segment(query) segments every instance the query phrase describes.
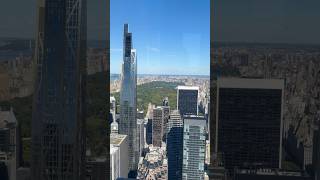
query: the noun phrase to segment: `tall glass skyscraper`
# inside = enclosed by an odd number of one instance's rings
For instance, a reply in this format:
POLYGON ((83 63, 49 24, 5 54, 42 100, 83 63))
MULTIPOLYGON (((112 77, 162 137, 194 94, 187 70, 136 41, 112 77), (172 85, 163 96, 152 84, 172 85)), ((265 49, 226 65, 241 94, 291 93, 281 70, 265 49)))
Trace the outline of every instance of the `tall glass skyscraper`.
POLYGON ((137 61, 136 50, 132 48, 132 33, 128 33, 128 24, 124 25, 123 50, 123 59, 121 79, 120 100, 120 116, 119 129, 119 133, 128 135, 129 155, 129 165, 130 171, 136 171, 137 169, 139 154, 137 129, 136 116, 137 113, 136 98, 137 70, 137 61))
POLYGON ((31 179, 44 180, 80 180, 84 178, 85 159, 85 140, 84 127, 85 127, 86 65, 86 0, 38 0, 38 26, 37 30, 35 58, 36 62, 36 77, 33 106, 32 129, 31 175, 31 179))
POLYGON ((178 110, 173 110, 170 114, 170 116, 168 122, 168 128, 167 126, 168 131, 166 143, 167 143, 167 147, 168 167, 168 180, 181 180, 182 178, 182 168, 183 150, 183 146, 182 141, 183 143, 183 123, 182 119, 178 110))
POLYGON ((205 153, 206 145, 206 134, 205 130, 206 126, 206 120, 201 116, 189 115, 184 117, 183 142, 183 158, 182 179, 185 180, 195 180, 193 179, 203 180, 204 178, 205 153))

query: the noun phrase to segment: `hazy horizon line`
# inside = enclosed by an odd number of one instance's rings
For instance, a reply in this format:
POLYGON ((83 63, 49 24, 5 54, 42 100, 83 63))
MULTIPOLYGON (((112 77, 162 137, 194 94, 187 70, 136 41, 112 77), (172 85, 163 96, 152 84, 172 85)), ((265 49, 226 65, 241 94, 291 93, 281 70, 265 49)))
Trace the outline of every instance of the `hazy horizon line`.
MULTIPOLYGON (((210 74, 205 74, 207 75, 203 74, 188 74, 190 75, 186 74, 155 74, 143 73, 139 73, 136 75, 146 75, 161 76, 210 76, 210 74)), ((110 75, 119 75, 122 73, 110 73, 110 75)))
MULTIPOLYGON (((256 41, 241 41, 223 40, 224 41, 218 40, 220 41, 213 41, 213 43, 228 43, 241 44, 239 43, 248 44, 272 44, 289 45, 319 45, 320 47, 320 43, 310 42, 311 43, 303 42, 274 42, 256 41)), ((4 39, 13 40, 35 40, 35 38, 29 37, 0 37, 0 40, 4 39)), ((109 41, 105 39, 104 40, 94 39, 93 39, 87 39, 87 41, 109 41)), ((112 49, 111 46, 110 49, 112 49)), ((210 43, 212 42, 211 40, 210 43)))

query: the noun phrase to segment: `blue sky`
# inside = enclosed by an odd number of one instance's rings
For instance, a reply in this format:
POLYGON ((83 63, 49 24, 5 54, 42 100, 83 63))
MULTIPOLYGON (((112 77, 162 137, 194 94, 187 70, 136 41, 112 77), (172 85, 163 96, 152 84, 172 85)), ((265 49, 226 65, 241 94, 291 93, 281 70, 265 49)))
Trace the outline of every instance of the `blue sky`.
POLYGON ((138 65, 138 74, 168 74, 191 75, 209 75, 210 69, 210 14, 210 0, 158 0, 111 0, 110 11, 110 24, 111 73, 121 73, 123 33, 123 23, 129 23, 129 30, 133 35, 133 47, 137 49, 138 65))

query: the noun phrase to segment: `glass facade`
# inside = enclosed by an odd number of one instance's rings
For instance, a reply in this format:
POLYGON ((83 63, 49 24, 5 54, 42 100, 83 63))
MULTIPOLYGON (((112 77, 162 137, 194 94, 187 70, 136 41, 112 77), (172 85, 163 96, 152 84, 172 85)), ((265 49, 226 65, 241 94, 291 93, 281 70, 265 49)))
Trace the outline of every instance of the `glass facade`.
POLYGON ((281 146, 280 141, 282 94, 282 89, 232 88, 219 88, 218 93, 218 138, 218 152, 222 154, 222 160, 226 168, 231 170, 235 167, 243 168, 254 167, 275 168, 279 168, 279 161, 281 160, 279 156, 280 146, 281 146))
POLYGON ((71 179, 78 180, 83 178, 84 167, 85 141, 84 126, 85 118, 86 54, 86 0, 38 0, 38 27, 35 56, 36 60, 36 74, 32 128, 31 175, 32 179, 48 179, 52 180, 59 179, 71 179))
POLYGON ((186 89, 178 87, 177 94, 178 101, 177 104, 177 108, 180 112, 181 115, 197 115, 198 113, 198 90, 196 89, 190 89, 186 88, 186 89))
POLYGON ((128 24, 124 24, 123 51, 123 59, 121 79, 120 100, 120 116, 119 129, 119 133, 128 135, 129 153, 129 168, 133 171, 137 170, 139 155, 138 137, 137 130, 136 116, 137 112, 136 99, 137 70, 137 61, 136 50, 132 48, 132 34, 128 32, 128 24))
POLYGON ((182 168, 183 148, 183 143, 182 145, 183 139, 183 124, 179 111, 175 110, 173 110, 170 114, 169 121, 168 119, 168 124, 167 145, 168 170, 168 180, 181 180, 182 178, 182 168))

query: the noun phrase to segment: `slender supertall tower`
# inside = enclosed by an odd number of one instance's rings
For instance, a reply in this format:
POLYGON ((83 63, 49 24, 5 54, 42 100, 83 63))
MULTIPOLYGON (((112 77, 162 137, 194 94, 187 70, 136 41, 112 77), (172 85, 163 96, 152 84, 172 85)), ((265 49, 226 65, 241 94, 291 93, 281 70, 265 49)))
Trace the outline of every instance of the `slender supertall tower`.
POLYGON ((33 103, 32 132, 31 171, 31 179, 38 180, 79 180, 84 179, 85 157, 85 119, 86 55, 86 0, 37 0, 37 13, 38 25, 36 37, 35 62, 36 66, 35 73, 36 77, 33 103))
POLYGON ((119 133, 128 135, 128 141, 129 149, 128 147, 129 159, 129 167, 130 171, 136 171, 137 169, 139 155, 137 130, 136 115, 137 110, 136 103, 136 91, 137 77, 136 79, 137 73, 137 63, 136 50, 132 48, 132 34, 128 32, 128 24, 124 24, 123 55, 123 59, 121 79, 120 100, 120 116, 119 129, 119 133))

